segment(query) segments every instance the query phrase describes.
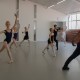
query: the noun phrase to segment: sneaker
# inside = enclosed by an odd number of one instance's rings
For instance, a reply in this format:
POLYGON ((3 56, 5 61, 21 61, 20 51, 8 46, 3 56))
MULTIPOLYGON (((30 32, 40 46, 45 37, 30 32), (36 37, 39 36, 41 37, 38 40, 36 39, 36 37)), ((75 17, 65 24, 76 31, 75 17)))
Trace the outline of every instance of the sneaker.
POLYGON ((69 70, 69 67, 63 67, 62 70, 64 71, 65 70, 69 70))

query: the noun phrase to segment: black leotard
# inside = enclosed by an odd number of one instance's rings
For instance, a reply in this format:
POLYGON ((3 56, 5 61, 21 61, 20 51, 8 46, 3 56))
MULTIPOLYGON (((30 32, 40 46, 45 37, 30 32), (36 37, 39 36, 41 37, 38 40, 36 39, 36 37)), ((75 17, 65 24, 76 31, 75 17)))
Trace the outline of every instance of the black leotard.
POLYGON ((48 44, 51 44, 52 41, 53 44, 54 35, 51 35, 51 41, 49 37, 48 42, 48 44))
POLYGON ((12 29, 11 32, 8 32, 6 29, 5 31, 5 35, 6 37, 4 41, 5 41, 9 44, 11 42, 12 34, 12 29))
POLYGON ((29 38, 28 31, 25 32, 24 40, 28 40, 29 38))
POLYGON ((58 36, 57 35, 57 31, 55 29, 54 31, 54 37, 58 36))
POLYGON ((18 33, 17 32, 13 34, 15 35, 13 37, 16 41, 18 37, 18 33))

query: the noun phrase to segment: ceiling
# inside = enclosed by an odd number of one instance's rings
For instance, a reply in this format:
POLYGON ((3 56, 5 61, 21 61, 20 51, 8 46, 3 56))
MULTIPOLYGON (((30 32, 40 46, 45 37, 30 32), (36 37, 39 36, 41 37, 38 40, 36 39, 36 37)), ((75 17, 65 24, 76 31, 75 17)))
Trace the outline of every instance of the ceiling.
POLYGON ((39 4, 40 4, 44 6, 48 7, 52 5, 57 3, 58 2, 63 0, 28 0, 39 4))
POLYGON ((44 6, 49 7, 53 5, 55 5, 55 6, 52 7, 52 9, 54 9, 65 14, 69 14, 77 11, 80 11, 80 0, 67 0, 62 3, 57 5, 56 4, 61 1, 63 0, 28 0, 36 3, 37 3, 44 6))

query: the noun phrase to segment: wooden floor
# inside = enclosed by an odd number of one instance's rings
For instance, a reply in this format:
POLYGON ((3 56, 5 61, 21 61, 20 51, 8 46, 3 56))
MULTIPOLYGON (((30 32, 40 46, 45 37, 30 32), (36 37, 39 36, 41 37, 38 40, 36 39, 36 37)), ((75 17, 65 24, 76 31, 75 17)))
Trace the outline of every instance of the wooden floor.
MULTIPOLYGON (((12 47, 12 54, 14 59, 14 63, 12 64, 8 64, 6 63, 10 60, 9 59, 6 53, 6 50, 1 53, 0 56, 0 80, 80 80, 80 65, 78 59, 73 60, 70 65, 69 64, 70 70, 68 71, 62 71, 62 67, 66 59, 71 55, 75 48, 71 44, 67 43, 65 48, 64 43, 60 42, 59 45, 59 51, 55 51, 55 53, 58 55, 55 57, 53 57, 54 54, 52 52, 50 47, 49 51, 44 52, 46 53, 45 56, 42 56, 42 52, 43 48, 47 45, 46 44, 45 42, 31 43, 30 48, 28 44, 28 43, 25 42, 21 47, 16 47, 18 48, 12 47)), ((0 47, 1 49, 1 45, 2 45, 1 43, 0 47)), ((55 50, 55 47, 54 48, 55 50)))

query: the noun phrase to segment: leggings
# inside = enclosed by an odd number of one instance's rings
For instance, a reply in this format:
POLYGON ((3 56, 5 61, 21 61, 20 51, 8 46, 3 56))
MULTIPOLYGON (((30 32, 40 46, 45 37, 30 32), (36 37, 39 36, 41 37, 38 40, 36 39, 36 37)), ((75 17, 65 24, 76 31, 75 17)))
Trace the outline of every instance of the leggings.
POLYGON ((58 49, 58 39, 57 41, 56 36, 54 36, 54 40, 56 43, 57 51, 58 49))
POLYGON ((68 67, 69 63, 74 59, 80 55, 80 48, 78 46, 73 53, 67 60, 64 65, 64 67, 68 67))

